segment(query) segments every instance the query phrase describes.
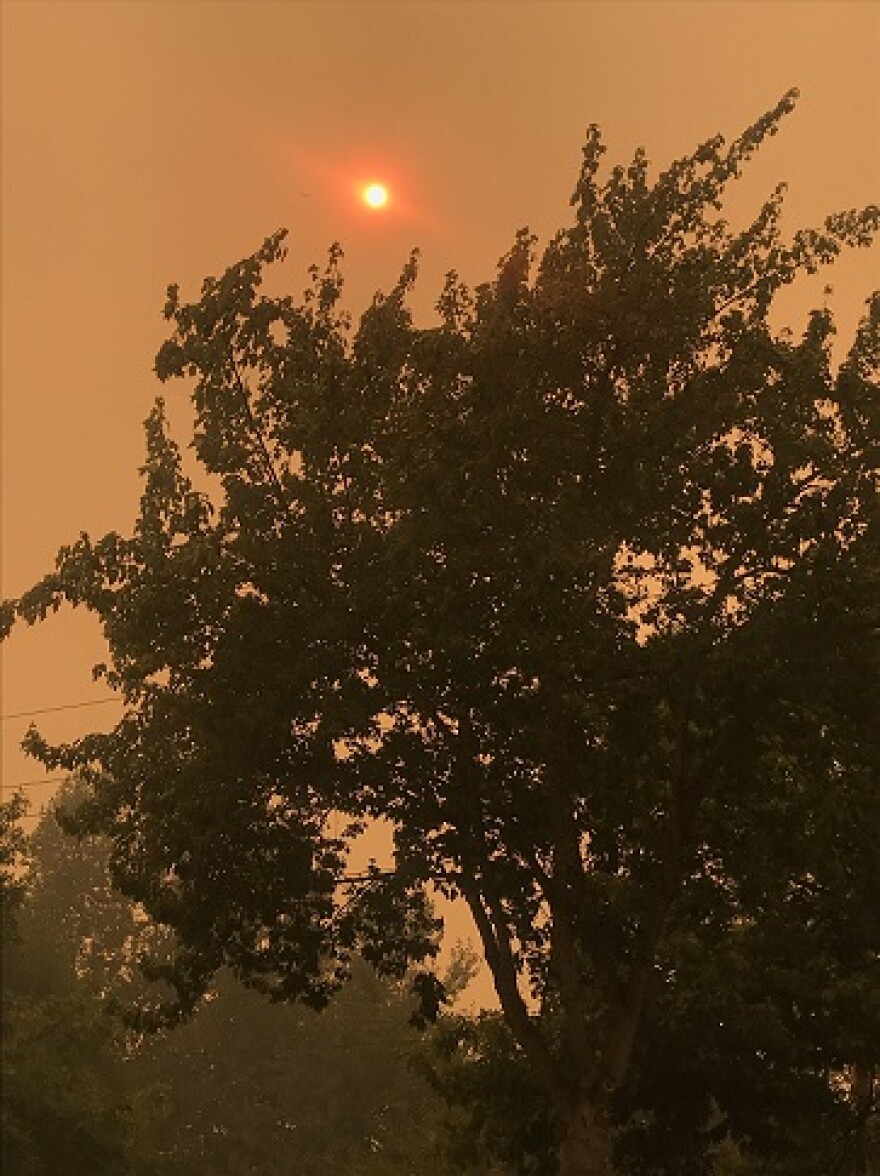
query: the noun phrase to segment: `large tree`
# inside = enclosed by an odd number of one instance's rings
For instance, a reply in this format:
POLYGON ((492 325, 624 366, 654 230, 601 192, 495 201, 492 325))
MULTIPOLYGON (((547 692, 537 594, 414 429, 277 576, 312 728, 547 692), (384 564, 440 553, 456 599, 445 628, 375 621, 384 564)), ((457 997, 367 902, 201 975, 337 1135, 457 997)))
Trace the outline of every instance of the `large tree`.
MULTIPOLYGON (((876 881, 876 847, 865 844, 861 812, 876 802, 878 366, 880 299, 875 296, 842 364, 832 367, 830 313, 813 313, 800 340, 771 328, 775 292, 850 246, 871 243, 880 209, 830 215, 821 228, 781 237, 782 184, 745 229, 733 230, 719 213, 728 186, 794 103, 792 93, 729 145, 719 135, 652 179, 643 152, 602 178, 600 133, 590 130, 573 199, 574 217, 535 261, 533 237, 521 231, 493 281, 469 291, 451 273, 438 304, 439 326, 419 329, 406 308, 415 255, 388 296, 377 296, 353 333, 342 310, 338 248, 300 301, 259 294, 263 268, 283 257, 283 233, 184 303, 173 286, 164 311, 173 331, 156 359, 159 379, 184 378, 192 392, 196 481, 169 433, 161 401, 148 419, 144 497, 131 537, 82 538, 60 553, 55 572, 6 610, 32 623, 67 601, 97 612, 112 658, 101 671, 128 705, 114 731, 53 748, 32 732, 29 748, 47 764, 86 772, 96 792, 76 822, 111 837, 115 880, 181 939, 172 978, 184 1010, 222 964, 276 996, 323 1003, 344 979, 354 949, 394 974, 432 950, 425 894, 430 885, 469 904, 512 1038, 552 1108, 562 1174, 605 1172, 645 1018, 676 974, 676 944, 711 957, 731 936, 803 917, 822 928, 839 896, 852 898, 852 952, 876 966, 879 932, 864 888, 876 881), (345 859, 350 842, 375 818, 393 830, 394 865, 352 876, 345 859)), ((442 995, 427 971, 420 981, 427 1011, 442 995)))

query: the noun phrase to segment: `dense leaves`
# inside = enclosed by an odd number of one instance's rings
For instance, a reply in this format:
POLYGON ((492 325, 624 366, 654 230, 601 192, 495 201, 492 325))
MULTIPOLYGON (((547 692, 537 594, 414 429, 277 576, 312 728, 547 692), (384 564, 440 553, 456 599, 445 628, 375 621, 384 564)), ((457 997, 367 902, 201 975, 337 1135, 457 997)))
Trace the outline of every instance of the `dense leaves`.
MULTIPOLYGON (((366 963, 354 960, 352 981, 324 1016, 298 1006, 271 1004, 222 972, 190 1021, 170 1031, 144 1036, 125 1031, 117 1018, 108 1015, 110 997, 119 1005, 133 999, 131 972, 133 952, 160 935, 111 885, 107 873, 107 842, 94 836, 75 841, 61 833, 53 813, 43 816, 28 846, 31 866, 23 888, 20 934, 5 964, 3 1015, 3 1171, 11 1176, 42 1176, 61 1172, 142 1176, 197 1176, 298 1173, 357 1172, 367 1176, 445 1176, 453 1170, 441 1155, 446 1133, 444 1107, 412 1067, 421 1040, 409 1025, 414 1006, 407 984, 379 979, 366 963)), ((81 784, 62 788, 61 807, 84 798, 81 784)), ((466 958, 457 963, 459 985, 470 973, 466 958)))
MULTIPOLYGON (((170 336, 156 359, 159 379, 184 378, 193 395, 195 476, 170 436, 161 401, 149 418, 142 508, 130 537, 82 538, 60 554, 55 572, 5 611, 32 623, 67 601, 98 613, 112 656, 102 672, 128 705, 116 730, 53 749, 33 731, 28 746, 48 765, 85 771, 96 795, 70 823, 111 837, 113 878, 180 940, 170 979, 185 1012, 221 966, 276 997, 324 1005, 359 950, 391 977, 433 952, 427 884, 469 903, 509 1030, 553 1109, 563 1173, 604 1171, 652 1011, 691 957, 698 972, 753 934, 755 985, 776 990, 800 950, 830 990, 852 976, 852 1037, 817 1044, 810 1064, 840 1072, 876 1060, 877 847, 866 831, 877 808, 878 374, 880 299, 876 294, 841 365, 831 363, 832 316, 814 312, 800 338, 772 329, 768 316, 776 292, 877 232, 880 208, 843 213, 784 239, 780 185, 743 230, 723 220, 724 192, 795 102, 791 93, 729 145, 718 136, 652 179, 643 153, 602 177, 600 133, 589 131, 571 220, 536 259, 530 233, 521 231, 492 281, 469 291, 451 273, 438 303, 439 326, 417 329, 405 305, 417 258, 349 333, 336 248, 301 301, 259 293, 263 269, 283 257, 283 233, 203 287, 195 304, 168 290, 170 336), (349 846, 373 817, 393 829, 394 869, 347 876, 349 846), (778 941, 792 952, 778 964, 757 946, 778 941)), ((772 1064, 798 1069, 813 1023, 790 993, 793 1047, 772 1064)), ((724 1114, 738 1131, 734 1106, 715 1112, 703 1098, 689 1118, 724 1114)), ((442 994, 426 974, 419 986, 431 1014, 442 994)))

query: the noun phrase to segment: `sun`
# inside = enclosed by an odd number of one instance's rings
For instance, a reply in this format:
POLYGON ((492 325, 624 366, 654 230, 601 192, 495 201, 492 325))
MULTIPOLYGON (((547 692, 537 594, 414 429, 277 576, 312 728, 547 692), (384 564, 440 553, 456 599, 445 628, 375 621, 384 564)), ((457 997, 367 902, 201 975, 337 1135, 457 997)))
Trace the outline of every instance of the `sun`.
POLYGON ((388 189, 382 184, 378 182, 372 182, 365 187, 363 191, 363 199, 365 204, 372 209, 377 210, 384 208, 387 205, 389 197, 388 189))

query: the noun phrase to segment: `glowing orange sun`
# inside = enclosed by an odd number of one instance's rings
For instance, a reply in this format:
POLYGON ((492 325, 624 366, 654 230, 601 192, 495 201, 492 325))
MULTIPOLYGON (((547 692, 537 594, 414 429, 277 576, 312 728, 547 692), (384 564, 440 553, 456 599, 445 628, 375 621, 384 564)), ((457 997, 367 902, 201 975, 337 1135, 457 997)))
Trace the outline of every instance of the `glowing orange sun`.
POLYGON ((387 205, 389 197, 388 189, 382 184, 377 182, 373 182, 366 186, 363 191, 363 199, 365 204, 370 208, 376 210, 382 209, 387 205))

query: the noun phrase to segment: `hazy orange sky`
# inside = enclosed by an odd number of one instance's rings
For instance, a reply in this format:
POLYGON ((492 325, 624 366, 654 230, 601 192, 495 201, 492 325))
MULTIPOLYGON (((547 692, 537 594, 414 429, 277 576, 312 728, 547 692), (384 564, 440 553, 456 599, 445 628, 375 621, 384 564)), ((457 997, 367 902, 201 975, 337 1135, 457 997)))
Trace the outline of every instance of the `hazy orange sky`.
MULTIPOLYGON (((429 316, 445 270, 456 267, 467 281, 486 280, 519 226, 528 225, 543 240, 565 221, 587 123, 601 125, 612 161, 624 160, 641 143, 659 166, 719 130, 733 136, 795 84, 803 93, 798 109, 760 157, 736 202, 747 213, 780 177, 790 181, 790 224, 818 222, 827 212, 880 200, 880 5, 871 2, 583 3, 280 2, 7 0, 3 4, 3 426, 2 449, 3 595, 17 594, 50 568, 57 548, 83 531, 128 530, 136 509, 143 420, 159 387, 150 370, 165 327, 160 314, 169 281, 195 297, 201 279, 247 254, 279 226, 291 229, 286 279, 295 292, 334 239, 346 249, 347 303, 355 311, 395 278, 412 245, 422 248, 422 276, 413 302, 418 316, 429 316), (390 184, 393 201, 380 215, 357 201, 356 184, 378 178, 390 184)), ((3 650, 3 714, 104 697, 88 670, 103 655, 96 629, 85 617, 61 616, 37 630, 18 632, 3 650)), ((834 269, 832 299, 845 338, 878 274, 876 253, 854 255, 834 269)), ((40 721, 48 738, 70 737, 113 719, 115 705, 50 714, 40 721)), ((7 786, 44 775, 16 749, 28 720, 16 718, 3 723, 3 778, 7 786)), ((827 275, 781 309, 796 324, 808 300, 821 301, 827 275)), ((48 783, 29 792, 38 805, 52 794, 48 783)))

